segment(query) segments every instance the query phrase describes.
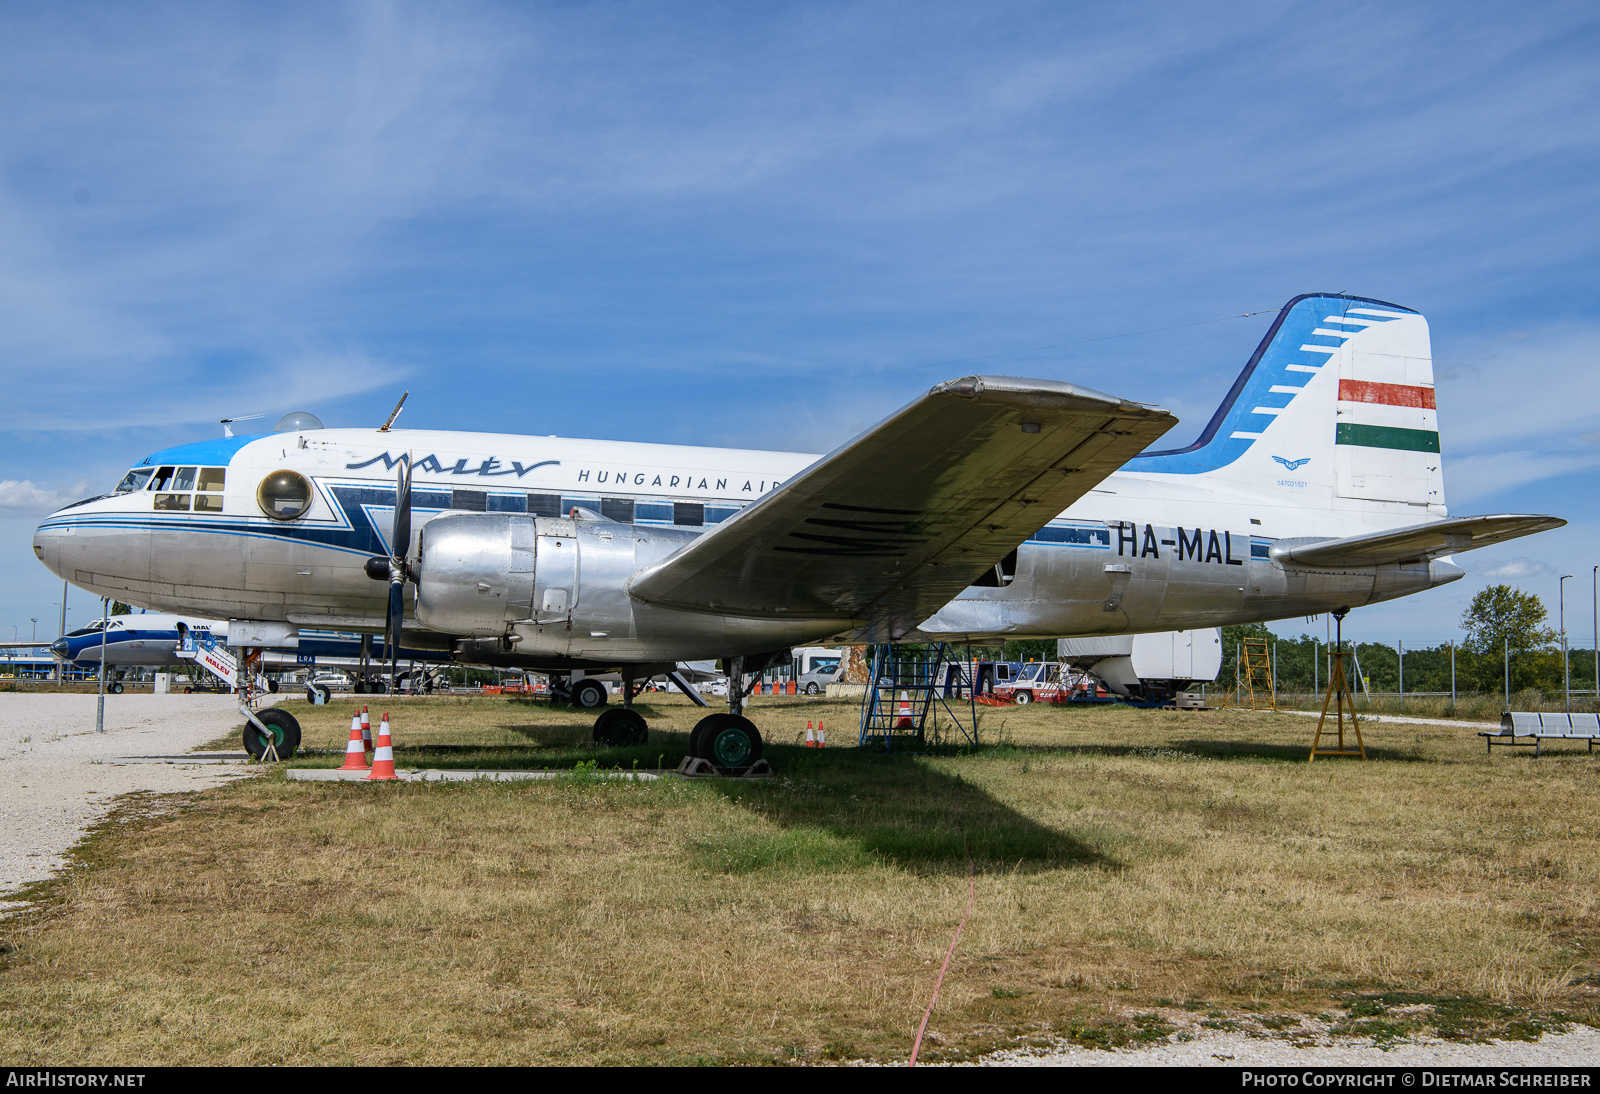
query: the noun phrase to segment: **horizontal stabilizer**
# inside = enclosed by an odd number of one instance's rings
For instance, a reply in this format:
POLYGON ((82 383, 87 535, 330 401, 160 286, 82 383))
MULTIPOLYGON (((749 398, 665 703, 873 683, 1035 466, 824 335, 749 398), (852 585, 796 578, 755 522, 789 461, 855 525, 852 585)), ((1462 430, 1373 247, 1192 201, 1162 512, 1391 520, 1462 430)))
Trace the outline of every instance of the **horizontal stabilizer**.
POLYGON ((1504 514, 1453 518, 1430 523, 1339 539, 1281 539, 1270 548, 1270 557, 1284 567, 1327 569, 1360 569, 1400 563, 1418 563, 1565 526, 1565 520, 1544 515, 1504 514))
POLYGON ((967 377, 940 385, 789 480, 776 490, 669 558, 633 578, 628 591, 635 599, 656 605, 739 616, 823 620, 854 628, 858 641, 892 641, 911 631, 1050 520, 1176 424, 1171 414, 1066 383, 1005 377, 967 377))

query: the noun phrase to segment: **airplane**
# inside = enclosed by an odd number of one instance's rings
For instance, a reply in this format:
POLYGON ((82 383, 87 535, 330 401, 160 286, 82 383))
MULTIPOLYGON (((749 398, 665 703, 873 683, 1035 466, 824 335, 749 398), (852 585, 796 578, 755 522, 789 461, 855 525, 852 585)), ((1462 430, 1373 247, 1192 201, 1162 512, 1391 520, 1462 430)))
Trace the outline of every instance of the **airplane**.
MULTIPOLYGON (((176 669, 194 665, 194 659, 179 654, 187 630, 204 642, 227 640, 229 622, 146 612, 98 619, 55 640, 47 647, 58 660, 97 672, 103 651, 108 670, 116 673, 107 690, 121 694, 123 670, 137 667, 176 669)), ((346 670, 357 675, 355 691, 382 690, 383 684, 360 678, 360 673, 386 660, 383 639, 352 632, 300 630, 295 648, 260 650, 259 667, 264 670, 310 668, 346 670), (365 662, 362 656, 363 637, 369 639, 365 662)), ((654 678, 678 687, 700 706, 708 706, 693 685, 723 679, 710 661, 681 664, 654 678)), ((562 697, 582 708, 605 704, 608 692, 604 685, 621 679, 618 673, 587 673, 568 686, 562 697)), ((452 662, 448 654, 435 650, 400 648, 399 660, 428 665, 452 662)), ((408 674, 400 673, 400 687, 405 688, 408 674)), ((276 680, 268 682, 270 691, 279 689, 276 680)))
MULTIPOLYGON (((129 668, 179 669, 194 665, 194 660, 178 655, 186 630, 202 641, 226 639, 229 622, 161 613, 143 612, 98 619, 47 644, 50 650, 59 660, 86 669, 99 670, 103 647, 107 669, 116 673, 107 690, 120 694, 122 673, 129 668)), ((302 631, 294 648, 261 650, 260 667, 264 670, 315 667, 361 670, 363 635, 351 632, 302 631)), ((400 649, 400 660, 428 663, 449 662, 449 658, 434 650, 400 649)), ((373 640, 368 650, 368 663, 384 661, 382 638, 373 640)), ((357 690, 364 690, 365 682, 358 682, 357 690)), ((278 690, 274 680, 269 690, 278 690)))
MULTIPOLYGON (((327 428, 306 412, 285 416, 274 433, 184 444, 143 458, 110 493, 66 506, 40 523, 32 547, 51 571, 96 594, 163 610, 230 618, 234 644, 288 645, 301 627, 387 633, 461 661, 556 673, 619 671, 626 682, 623 707, 599 715, 596 740, 643 741, 646 721, 631 708, 632 682, 684 660, 725 658, 733 680, 782 661, 793 646, 1087 636, 1191 629, 1331 612, 1336 615, 1459 580, 1453 554, 1564 525, 1564 519, 1527 513, 1450 517, 1445 501, 1428 323, 1418 311, 1372 298, 1313 292, 1286 303, 1196 442, 1177 449, 1149 450, 1178 420, 1167 411, 1065 382, 988 375, 947 380, 827 455, 391 428, 399 407, 379 429, 327 428)), ((762 757, 761 733, 742 711, 742 687, 729 687, 729 710, 704 717, 690 736, 690 753, 725 768, 746 767, 762 757)))

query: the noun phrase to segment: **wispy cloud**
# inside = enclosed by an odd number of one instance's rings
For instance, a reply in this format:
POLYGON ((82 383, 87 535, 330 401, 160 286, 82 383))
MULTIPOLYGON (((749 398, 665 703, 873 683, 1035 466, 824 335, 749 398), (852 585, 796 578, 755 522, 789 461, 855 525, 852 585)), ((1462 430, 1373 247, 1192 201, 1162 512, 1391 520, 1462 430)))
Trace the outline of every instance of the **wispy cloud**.
POLYGON ((82 480, 67 487, 55 489, 39 486, 28 480, 0 479, 0 515, 23 515, 48 513, 70 502, 79 500, 89 495, 89 480, 82 480))
POLYGON ((1520 556, 1499 563, 1480 572, 1480 576, 1488 578, 1510 579, 1514 580, 1544 577, 1555 573, 1554 567, 1542 561, 1524 556, 1520 556))

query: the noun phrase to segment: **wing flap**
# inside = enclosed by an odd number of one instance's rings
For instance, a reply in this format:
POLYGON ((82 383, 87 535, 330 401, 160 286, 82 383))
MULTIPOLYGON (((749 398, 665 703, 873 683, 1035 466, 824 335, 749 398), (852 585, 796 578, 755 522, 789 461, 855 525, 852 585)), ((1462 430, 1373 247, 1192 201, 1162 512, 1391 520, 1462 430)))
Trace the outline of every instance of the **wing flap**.
POLYGON ((1435 522, 1340 539, 1324 540, 1280 540, 1269 549, 1269 557, 1288 568, 1359 569, 1406 562, 1421 562, 1564 526, 1567 521, 1545 515, 1502 514, 1452 518, 1435 522))
POLYGON ((770 494, 631 582, 629 595, 652 604, 734 615, 838 620, 889 640, 911 630, 1047 522, 1177 423, 1172 414, 1065 383, 1004 377, 965 377, 939 386, 819 461, 770 494))

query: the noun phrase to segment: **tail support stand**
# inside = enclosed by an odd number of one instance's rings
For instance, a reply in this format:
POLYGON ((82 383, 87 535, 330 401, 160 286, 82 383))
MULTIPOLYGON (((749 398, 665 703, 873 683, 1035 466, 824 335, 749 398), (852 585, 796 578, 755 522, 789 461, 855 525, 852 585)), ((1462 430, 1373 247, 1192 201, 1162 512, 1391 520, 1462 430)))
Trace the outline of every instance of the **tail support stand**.
POLYGON ((1345 659, 1348 655, 1342 650, 1342 620, 1349 609, 1343 608, 1333 613, 1336 623, 1336 637, 1328 688, 1308 762, 1313 762, 1317 756, 1335 756, 1367 758, 1345 667, 1345 659), (1319 746, 1325 729, 1330 702, 1335 704, 1337 748, 1324 749, 1319 746), (1348 750, 1345 743, 1345 713, 1347 704, 1351 728, 1356 738, 1356 750, 1348 750))

